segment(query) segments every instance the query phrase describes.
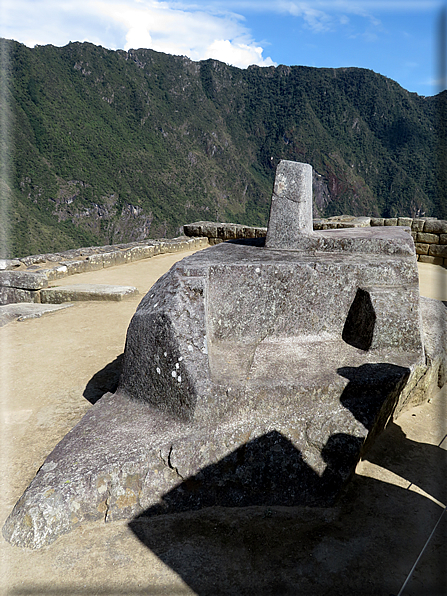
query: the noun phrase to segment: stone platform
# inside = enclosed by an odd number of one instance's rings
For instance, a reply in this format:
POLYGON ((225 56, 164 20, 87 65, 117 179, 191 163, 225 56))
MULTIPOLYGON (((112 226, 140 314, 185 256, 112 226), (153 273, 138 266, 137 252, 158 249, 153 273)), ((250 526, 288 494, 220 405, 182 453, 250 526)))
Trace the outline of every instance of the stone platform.
POLYGON ((272 205, 271 221, 265 247, 262 242, 221 244, 182 260, 155 284, 142 301, 128 329, 123 371, 117 393, 104 396, 52 452, 6 522, 2 534, 13 544, 35 548, 45 545, 85 520, 130 518, 215 506, 330 506, 335 503, 363 453, 396 412, 412 403, 413 395, 426 394, 424 381, 432 370, 434 380, 443 379, 442 346, 430 328, 431 344, 423 334, 423 312, 430 311, 430 325, 444 323, 444 312, 421 308, 415 252, 410 235, 401 228, 388 228, 380 238, 367 230, 341 230, 342 234, 320 236, 309 229, 309 166, 287 162, 279 167, 272 205), (296 223, 283 247, 279 220, 296 223))
POLYGON ((49 287, 41 290, 40 295, 41 303, 60 304, 65 302, 80 301, 95 301, 99 300, 116 301, 121 301, 134 296, 138 294, 138 290, 134 287, 130 286, 119 286, 104 284, 73 284, 73 285, 49 287))
POLYGON ((61 305, 51 304, 21 303, 15 303, 17 304, 0 305, 0 327, 4 326, 12 321, 17 320, 21 321, 32 318, 38 318, 46 314, 52 313, 65 308, 73 306, 71 303, 61 305))

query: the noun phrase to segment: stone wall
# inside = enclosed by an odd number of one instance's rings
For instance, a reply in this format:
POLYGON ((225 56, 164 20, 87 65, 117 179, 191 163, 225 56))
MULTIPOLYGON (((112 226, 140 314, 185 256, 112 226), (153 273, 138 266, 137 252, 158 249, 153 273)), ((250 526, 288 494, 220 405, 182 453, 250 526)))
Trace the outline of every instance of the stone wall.
POLYGON ((204 221, 200 221, 182 226, 185 236, 192 237, 204 237, 208 238, 209 244, 214 245, 227 240, 236 239, 246 239, 261 238, 266 236, 267 231, 267 227, 253 227, 230 223, 220 223, 204 221))
MULTIPOLYGON (((63 252, 28 256, 18 259, 0 260, 0 305, 24 302, 40 302, 40 290, 50 282, 71 275, 128 263, 160 254, 200 248, 208 244, 213 245, 227 240, 263 238, 267 232, 267 227, 254 227, 237 224, 200 221, 183 226, 185 236, 164 240, 151 240, 115 245, 74 249, 63 252)), ((314 230, 377 226, 403 226, 408 227, 415 243, 417 258, 420 262, 430 263, 447 267, 447 221, 434 218, 373 218, 342 215, 325 219, 313 219, 314 230)))
MULTIPOLYGON (((313 230, 335 229, 357 227, 382 226, 404 226, 410 228, 410 232, 415 244, 417 259, 421 262, 436 264, 447 268, 447 221, 434 218, 409 218, 405 217, 393 218, 382 218, 360 217, 342 215, 325 219, 313 219, 313 230)), ((226 240, 265 237, 268 228, 258 227, 250 227, 237 224, 202 221, 184 225, 184 235, 191 237, 200 236, 207 237, 210 244, 216 244, 226 240)))
POLYGON ((162 254, 197 249, 209 244, 208 239, 204 237, 179 237, 174 239, 160 240, 150 240, 125 244, 75 249, 62 252, 29 256, 17 259, 0 260, 0 305, 15 303, 41 303, 40 290, 47 287, 49 282, 75 274, 98 270, 109 267, 124 264, 162 254))
POLYGON ((430 263, 447 267, 447 221, 434 218, 397 218, 392 219, 376 218, 371 218, 371 226, 392 225, 403 225, 411 227, 411 234, 415 243, 417 257, 420 262, 430 263))

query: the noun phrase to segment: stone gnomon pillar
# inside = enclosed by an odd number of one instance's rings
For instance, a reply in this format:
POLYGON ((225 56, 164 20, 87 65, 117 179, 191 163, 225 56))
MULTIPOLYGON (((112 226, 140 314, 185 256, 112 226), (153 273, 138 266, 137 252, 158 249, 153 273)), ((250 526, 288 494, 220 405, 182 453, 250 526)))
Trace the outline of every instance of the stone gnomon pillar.
POLYGON ((3 533, 14 544, 39 548, 86 519, 118 519, 213 506, 332 505, 354 470, 362 452, 390 418, 410 375, 424 363, 416 256, 411 236, 405 228, 363 228, 313 232, 312 227, 311 166, 282 161, 278 168, 265 247, 249 241, 223 243, 183 259, 155 283, 140 304, 128 328, 122 376, 116 395, 106 394, 52 452, 6 522, 3 533))

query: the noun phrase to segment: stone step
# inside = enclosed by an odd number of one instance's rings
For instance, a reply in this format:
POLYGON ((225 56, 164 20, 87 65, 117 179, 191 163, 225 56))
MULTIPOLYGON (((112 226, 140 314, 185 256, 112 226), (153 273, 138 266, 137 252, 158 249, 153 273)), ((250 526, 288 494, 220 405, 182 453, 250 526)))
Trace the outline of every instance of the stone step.
POLYGON ((51 287, 41 290, 40 295, 41 303, 45 303, 58 304, 66 302, 79 301, 121 301, 139 294, 137 288, 130 286, 122 286, 102 284, 76 284, 72 285, 51 287))
POLYGON ((10 322, 16 320, 20 321, 32 318, 37 318, 43 315, 63 309, 73 306, 71 303, 61 304, 49 304, 27 303, 17 303, 0 306, 0 327, 4 326, 10 322))

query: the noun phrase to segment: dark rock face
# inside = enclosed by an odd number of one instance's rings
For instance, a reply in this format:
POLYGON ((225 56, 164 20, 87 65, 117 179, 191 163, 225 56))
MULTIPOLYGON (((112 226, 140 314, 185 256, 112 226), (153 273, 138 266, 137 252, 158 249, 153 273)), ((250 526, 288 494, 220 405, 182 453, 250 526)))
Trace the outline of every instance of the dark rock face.
POLYGON ((286 505, 329 506, 335 502, 363 452, 391 418, 405 388, 425 367, 416 259, 403 229, 387 228, 388 247, 384 250, 385 235, 378 243, 368 229, 337 230, 337 239, 326 244, 308 230, 310 186, 305 182, 309 167, 289 162, 279 171, 288 175, 274 186, 278 195, 284 190, 283 212, 291 202, 293 214, 299 206, 301 222, 283 242, 284 232, 269 227, 266 246, 224 243, 195 254, 174 265, 143 298, 129 326, 118 392, 103 396, 52 453, 7 520, 3 532, 10 542, 35 548, 47 544, 85 519, 117 519, 212 506, 286 505), (308 238, 318 250, 304 249, 308 238), (295 189, 304 194, 294 201, 295 189))
POLYGON ((376 314, 372 303, 370 294, 366 290, 359 288, 347 316, 342 335, 343 340, 349 344, 362 350, 366 351, 370 349, 373 339, 376 320, 376 314))

